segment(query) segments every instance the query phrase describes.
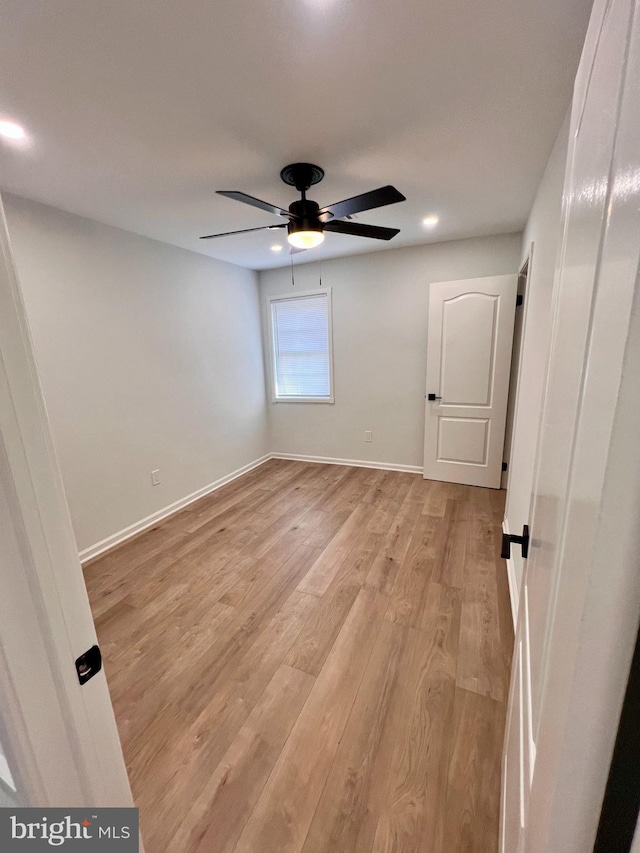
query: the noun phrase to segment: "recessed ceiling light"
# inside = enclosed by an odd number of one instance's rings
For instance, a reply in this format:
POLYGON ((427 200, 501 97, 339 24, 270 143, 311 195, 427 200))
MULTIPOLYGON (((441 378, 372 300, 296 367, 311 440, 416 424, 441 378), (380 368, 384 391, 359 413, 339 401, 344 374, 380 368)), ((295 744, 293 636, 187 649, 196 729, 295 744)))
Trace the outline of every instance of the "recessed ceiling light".
POLYGON ((26 133, 22 127, 14 122, 6 120, 0 120, 0 136, 8 139, 17 140, 21 140, 26 138, 26 133))
POLYGON ((440 218, 436 215, 430 215, 423 218, 422 223, 425 227, 432 227, 438 224, 440 218))
POLYGON ((277 244, 271 246, 271 250, 274 252, 280 252, 283 248, 283 246, 281 245, 277 245, 277 244))

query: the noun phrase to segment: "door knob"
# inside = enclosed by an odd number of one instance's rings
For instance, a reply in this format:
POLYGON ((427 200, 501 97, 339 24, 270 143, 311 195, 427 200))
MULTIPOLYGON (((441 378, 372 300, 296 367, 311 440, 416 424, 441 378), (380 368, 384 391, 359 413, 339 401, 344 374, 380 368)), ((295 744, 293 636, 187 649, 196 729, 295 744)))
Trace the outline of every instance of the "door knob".
POLYGON ((443 398, 440 396, 438 396, 434 393, 428 393, 427 397, 429 401, 441 400, 443 398))
POLYGON ((501 558, 506 559, 511 559, 511 544, 521 544, 522 556, 525 560, 528 556, 529 538, 529 529, 528 525, 523 525, 523 532, 521 536, 503 533, 502 540, 501 558))

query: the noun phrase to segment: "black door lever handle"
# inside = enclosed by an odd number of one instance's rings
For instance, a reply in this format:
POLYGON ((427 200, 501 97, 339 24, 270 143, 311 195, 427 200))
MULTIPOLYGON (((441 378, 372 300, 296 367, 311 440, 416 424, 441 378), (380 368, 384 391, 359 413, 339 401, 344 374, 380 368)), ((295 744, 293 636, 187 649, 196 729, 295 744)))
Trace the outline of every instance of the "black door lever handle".
POLYGON ((428 393, 427 397, 429 401, 441 400, 443 398, 440 396, 438 396, 434 393, 428 393))
POLYGON ((528 556, 529 540, 529 529, 528 525, 523 525, 523 532, 521 536, 503 533, 502 538, 502 543, 501 558, 506 559, 511 559, 511 544, 521 544, 522 556, 525 560, 528 556))

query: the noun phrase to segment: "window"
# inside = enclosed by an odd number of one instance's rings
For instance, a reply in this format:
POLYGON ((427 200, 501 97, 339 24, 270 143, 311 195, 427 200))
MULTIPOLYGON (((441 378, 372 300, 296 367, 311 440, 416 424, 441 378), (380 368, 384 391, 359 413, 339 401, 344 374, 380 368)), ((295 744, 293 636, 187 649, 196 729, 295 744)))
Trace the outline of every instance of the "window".
POLYGON ((274 401, 333 402, 331 311, 331 289, 269 299, 269 312, 271 337, 273 397, 274 401))

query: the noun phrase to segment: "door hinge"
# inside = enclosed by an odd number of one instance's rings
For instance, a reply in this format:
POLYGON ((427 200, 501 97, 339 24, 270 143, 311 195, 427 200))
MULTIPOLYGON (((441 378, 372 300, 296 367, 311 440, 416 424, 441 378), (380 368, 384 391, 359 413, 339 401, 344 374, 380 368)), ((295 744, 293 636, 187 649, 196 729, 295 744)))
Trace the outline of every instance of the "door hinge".
POLYGON ((502 464, 502 469, 501 467, 502 472, 506 472, 508 469, 508 463, 505 461, 503 461, 502 464))
POLYGON ((521 307, 523 304, 523 295, 519 293, 516 297, 516 307, 521 307))
POLYGON ((102 659, 101 652, 98 645, 94 645, 87 651, 83 654, 75 661, 75 665, 78 676, 79 682, 82 685, 92 678, 96 674, 102 669, 102 659))
POLYGON ((509 560, 511 557, 511 544, 521 544, 522 556, 525 560, 528 556, 529 538, 529 527, 525 524, 523 527, 523 532, 521 536, 503 533, 502 540, 501 558, 509 560))

